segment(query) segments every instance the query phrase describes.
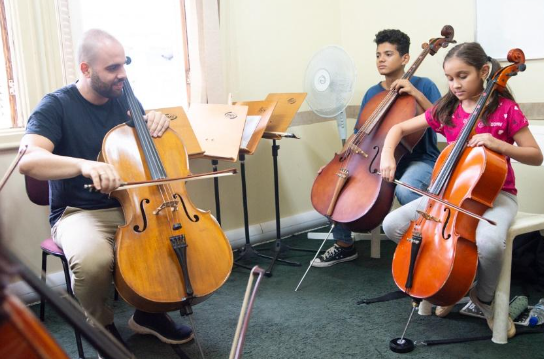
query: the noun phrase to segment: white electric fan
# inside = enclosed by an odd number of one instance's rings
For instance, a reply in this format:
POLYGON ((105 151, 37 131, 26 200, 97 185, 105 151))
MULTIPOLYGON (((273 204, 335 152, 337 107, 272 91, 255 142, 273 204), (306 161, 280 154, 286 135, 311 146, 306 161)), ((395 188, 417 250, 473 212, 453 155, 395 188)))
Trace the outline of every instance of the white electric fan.
POLYGON ((315 54, 310 61, 305 72, 304 85, 304 89, 307 94, 306 100, 311 109, 319 116, 327 118, 336 117, 339 134, 344 145, 347 135, 345 110, 351 99, 354 91, 353 88, 356 77, 356 69, 352 60, 345 50, 333 44, 322 49, 315 54))
MULTIPOLYGON (((347 137, 347 129, 345 109, 351 100, 354 90, 353 89, 356 77, 356 69, 352 60, 345 50, 333 44, 322 49, 315 54, 310 61, 306 70, 304 82, 304 89, 307 94, 306 100, 311 109, 319 116, 327 118, 336 117, 340 137, 343 146, 347 137)), ((309 232, 307 238, 316 239, 323 239, 327 237, 325 233, 309 232)))

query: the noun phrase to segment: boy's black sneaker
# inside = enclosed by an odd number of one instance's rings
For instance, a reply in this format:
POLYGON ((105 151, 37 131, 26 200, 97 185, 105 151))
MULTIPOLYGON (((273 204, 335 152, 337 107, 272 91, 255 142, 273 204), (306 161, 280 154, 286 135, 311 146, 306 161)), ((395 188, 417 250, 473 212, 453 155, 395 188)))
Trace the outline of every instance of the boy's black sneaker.
POLYGON ((313 267, 328 267, 334 265, 338 263, 350 261, 355 260, 358 256, 357 252, 354 245, 345 248, 338 245, 334 243, 333 247, 329 248, 325 253, 316 258, 312 264, 313 267))
POLYGON ((165 313, 149 313, 138 310, 136 310, 133 316, 129 319, 128 326, 135 332, 141 334, 150 334, 155 336, 164 343, 171 344, 182 344, 188 342, 195 337, 191 328, 185 325, 177 324, 165 313))

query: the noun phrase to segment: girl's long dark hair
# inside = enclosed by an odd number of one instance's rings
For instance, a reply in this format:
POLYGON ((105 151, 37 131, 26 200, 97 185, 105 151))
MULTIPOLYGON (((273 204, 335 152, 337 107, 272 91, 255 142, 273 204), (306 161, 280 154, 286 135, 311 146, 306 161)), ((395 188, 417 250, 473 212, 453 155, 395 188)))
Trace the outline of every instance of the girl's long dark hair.
MULTIPOLYGON (((501 67, 498 61, 487 56, 480 44, 475 42, 458 44, 449 51, 444 59, 443 66, 450 58, 457 57, 469 65, 480 71, 485 64, 491 61, 492 65, 490 78, 492 78, 494 73, 501 67)), ((433 110, 433 117, 446 126, 453 126, 452 116, 459 103, 457 98, 450 90, 448 93, 439 100, 433 110)), ((489 100, 481 116, 481 121, 487 125, 488 116, 494 112, 497 108, 499 103, 499 97, 504 97, 514 101, 513 96, 507 88, 502 91, 493 91, 489 100)), ((482 80, 482 90, 484 85, 482 80)))

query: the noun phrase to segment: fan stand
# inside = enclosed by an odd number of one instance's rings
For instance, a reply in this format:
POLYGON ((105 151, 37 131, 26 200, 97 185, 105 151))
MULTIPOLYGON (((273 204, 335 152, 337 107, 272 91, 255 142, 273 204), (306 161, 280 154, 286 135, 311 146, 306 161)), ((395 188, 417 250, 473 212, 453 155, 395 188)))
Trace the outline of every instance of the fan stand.
POLYGON ((344 146, 346 141, 347 135, 347 119, 346 115, 345 108, 336 116, 337 125, 339 134, 342 144, 342 146, 344 146))

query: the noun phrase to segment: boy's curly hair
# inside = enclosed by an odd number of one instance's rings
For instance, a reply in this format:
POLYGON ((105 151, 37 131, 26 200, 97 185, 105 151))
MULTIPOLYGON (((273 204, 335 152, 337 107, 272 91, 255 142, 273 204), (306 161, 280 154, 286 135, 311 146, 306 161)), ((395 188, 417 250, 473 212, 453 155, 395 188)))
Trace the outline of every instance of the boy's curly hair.
POLYGON ((376 34, 374 42, 378 45, 387 42, 392 44, 396 46, 397 50, 402 57, 405 54, 409 53, 410 39, 408 35, 399 30, 395 29, 386 29, 381 31, 376 34))

